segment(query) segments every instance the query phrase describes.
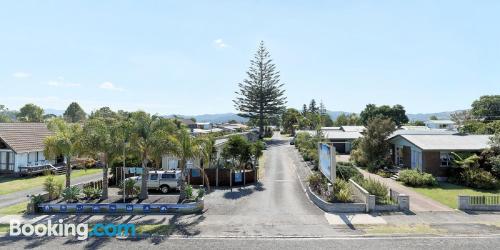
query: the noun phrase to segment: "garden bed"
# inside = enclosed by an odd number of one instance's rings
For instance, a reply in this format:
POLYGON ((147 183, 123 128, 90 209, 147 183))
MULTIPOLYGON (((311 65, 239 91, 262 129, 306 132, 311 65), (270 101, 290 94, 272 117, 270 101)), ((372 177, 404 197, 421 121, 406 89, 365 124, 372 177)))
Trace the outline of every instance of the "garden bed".
POLYGON ((325 200, 311 190, 309 186, 308 186, 306 191, 311 201, 317 205, 318 207, 327 212, 350 213, 364 213, 366 209, 366 204, 364 203, 354 203, 350 202, 344 203, 333 203, 325 201, 325 200))

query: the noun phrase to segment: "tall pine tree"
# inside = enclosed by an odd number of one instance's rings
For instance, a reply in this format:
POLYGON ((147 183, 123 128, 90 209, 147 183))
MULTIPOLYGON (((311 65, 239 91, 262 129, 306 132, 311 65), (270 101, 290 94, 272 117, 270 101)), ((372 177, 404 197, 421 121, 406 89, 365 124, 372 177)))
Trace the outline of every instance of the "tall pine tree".
POLYGON ((246 117, 257 121, 259 128, 259 137, 262 138, 264 133, 264 126, 266 121, 271 117, 281 113, 285 110, 286 97, 282 88, 284 84, 280 83, 280 75, 272 61, 269 53, 265 47, 262 40, 255 55, 247 72, 247 78, 243 82, 238 84, 240 88, 239 92, 235 93, 239 96, 233 101, 236 109, 240 111, 239 116, 246 117))

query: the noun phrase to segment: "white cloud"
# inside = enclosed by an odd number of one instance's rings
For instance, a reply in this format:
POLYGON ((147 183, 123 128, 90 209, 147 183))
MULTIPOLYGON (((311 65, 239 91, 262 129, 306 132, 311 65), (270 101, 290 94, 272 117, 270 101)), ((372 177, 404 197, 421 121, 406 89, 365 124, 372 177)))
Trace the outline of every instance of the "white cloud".
POLYGON ((82 86, 78 83, 66 82, 63 77, 58 77, 57 80, 52 80, 47 83, 49 86, 60 87, 77 87, 82 86))
POLYGON ((226 48, 228 45, 220 38, 215 40, 214 41, 214 45, 218 48, 226 48))
POLYGON ((108 90, 117 91, 122 91, 125 89, 118 87, 116 87, 113 83, 108 81, 109 82, 104 82, 99 85, 99 88, 108 90))
POLYGON ((31 76, 32 75, 26 72, 14 72, 12 76, 16 78, 20 78, 19 79, 23 78, 27 78, 31 76))

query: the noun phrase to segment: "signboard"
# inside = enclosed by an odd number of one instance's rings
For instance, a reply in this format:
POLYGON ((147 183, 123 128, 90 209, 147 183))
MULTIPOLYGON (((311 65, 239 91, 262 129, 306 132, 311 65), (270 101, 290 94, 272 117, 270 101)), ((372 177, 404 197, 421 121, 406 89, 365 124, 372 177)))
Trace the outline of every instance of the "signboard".
POLYGON ((326 177, 330 180, 330 182, 334 183, 336 176, 336 169, 335 148, 330 144, 331 145, 324 143, 319 143, 318 147, 319 155, 319 168, 322 173, 326 177))
POLYGON ((243 182, 243 173, 241 172, 235 172, 234 177, 234 181, 237 182, 243 182))

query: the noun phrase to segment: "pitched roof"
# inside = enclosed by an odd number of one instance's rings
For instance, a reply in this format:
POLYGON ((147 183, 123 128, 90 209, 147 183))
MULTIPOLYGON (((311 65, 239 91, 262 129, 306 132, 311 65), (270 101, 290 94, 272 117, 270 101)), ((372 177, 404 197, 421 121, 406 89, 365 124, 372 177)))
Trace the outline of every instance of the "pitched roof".
POLYGON ((423 150, 437 150, 476 151, 482 150, 489 147, 489 143, 491 135, 442 135, 418 135, 415 134, 411 135, 398 135, 400 136, 423 150))
POLYGON ((31 152, 38 151, 43 151, 45 147, 43 142, 46 137, 52 134, 48 129, 45 123, 0 123, 0 139, 6 143, 11 149, 17 153, 31 152))
POLYGON ((341 129, 346 132, 363 132, 366 128, 363 126, 341 126, 341 129))

